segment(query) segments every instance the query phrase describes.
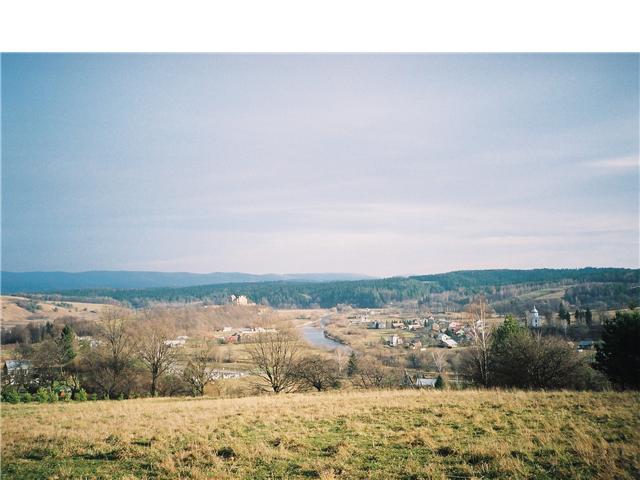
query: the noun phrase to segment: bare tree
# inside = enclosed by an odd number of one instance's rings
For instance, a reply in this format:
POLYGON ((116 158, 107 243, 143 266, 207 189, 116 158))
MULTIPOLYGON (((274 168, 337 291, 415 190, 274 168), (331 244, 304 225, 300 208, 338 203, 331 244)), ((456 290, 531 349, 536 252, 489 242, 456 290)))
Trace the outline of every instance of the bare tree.
POLYGON ((276 393, 291 391, 295 389, 297 381, 297 365, 299 350, 299 340, 289 331, 278 331, 258 334, 254 343, 249 346, 248 352, 256 368, 257 375, 267 384, 267 388, 276 393))
POLYGON ((432 357, 434 366, 436 371, 441 374, 445 372, 447 361, 444 354, 440 351, 435 351, 437 352, 432 352, 432 357))
POLYGON ((345 368, 347 364, 349 358, 345 349, 341 348, 336 348, 334 352, 335 356, 335 360, 338 368, 338 375, 342 375, 345 368))
POLYGON ((136 341, 129 328, 130 314, 127 310, 120 308, 108 308, 102 312, 98 336, 100 346, 87 357, 95 382, 104 393, 111 397, 118 391, 122 392, 127 381, 127 376, 134 363, 136 351, 136 341))
POLYGON ((371 357, 367 357, 359 360, 358 369, 353 378, 353 383, 362 388, 380 388, 395 385, 400 385, 401 379, 391 371, 391 369, 383 367, 381 364, 371 357))
POLYGON ((472 345, 468 351, 466 362, 467 369, 475 381, 487 387, 490 382, 491 332, 486 322, 487 306, 485 298, 480 295, 475 302, 469 305, 468 310, 472 317, 471 331, 472 335, 472 345))
POLYGON ((182 375, 184 381, 189 387, 193 396, 203 396, 205 387, 212 381, 212 370, 209 366, 209 362, 211 358, 211 352, 208 350, 200 350, 187 364, 182 375))
POLYGON ((140 333, 138 342, 139 348, 138 352, 140 359, 151 375, 150 396, 156 396, 158 381, 161 377, 175 365, 177 360, 176 349, 172 347, 169 341, 173 336, 171 330, 164 324, 153 324, 148 321, 140 333))
POLYGON ((339 368, 338 364, 335 360, 327 359, 320 355, 314 355, 303 358, 298 364, 296 374, 301 383, 310 387, 314 388, 318 391, 328 390, 329 388, 333 388, 339 385, 339 368))

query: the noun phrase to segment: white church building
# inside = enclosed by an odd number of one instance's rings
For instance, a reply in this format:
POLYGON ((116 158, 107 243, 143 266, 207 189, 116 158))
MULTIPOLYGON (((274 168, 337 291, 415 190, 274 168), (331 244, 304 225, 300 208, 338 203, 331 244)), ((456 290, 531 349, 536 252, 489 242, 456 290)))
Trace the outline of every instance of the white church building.
POLYGON ((530 313, 529 311, 528 320, 528 324, 533 328, 540 328, 541 326, 541 322, 538 311, 534 305, 530 313))

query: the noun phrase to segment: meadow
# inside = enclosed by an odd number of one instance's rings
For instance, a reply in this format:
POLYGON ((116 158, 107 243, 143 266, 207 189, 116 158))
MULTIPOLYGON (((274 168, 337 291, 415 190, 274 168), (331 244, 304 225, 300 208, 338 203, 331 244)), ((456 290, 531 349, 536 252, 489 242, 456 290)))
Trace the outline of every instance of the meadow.
POLYGON ((354 391, 220 399, 206 398, 167 398, 71 403, 2 405, 2 479, 43 478, 245 478, 260 479, 293 478, 347 479, 542 478, 604 478, 627 479, 640 478, 640 393, 536 392, 487 390, 399 391, 354 391))

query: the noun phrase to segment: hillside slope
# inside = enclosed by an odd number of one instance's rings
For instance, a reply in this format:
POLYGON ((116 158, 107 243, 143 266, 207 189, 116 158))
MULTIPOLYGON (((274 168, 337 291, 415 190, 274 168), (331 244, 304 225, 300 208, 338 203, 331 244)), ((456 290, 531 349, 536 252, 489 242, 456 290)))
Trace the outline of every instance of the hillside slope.
POLYGON ((436 478, 639 478, 640 464, 640 393, 514 392, 492 391, 408 391, 404 390, 291 395, 226 399, 156 399, 59 404, 2 405, 3 428, 2 443, 3 478, 246 478, 401 479, 436 478))
POLYGON ((354 280, 370 278, 365 275, 345 273, 272 274, 254 274, 234 272, 217 272, 205 274, 182 272, 116 271, 89 271, 87 272, 2 272, 1 279, 1 288, 3 293, 57 292, 74 289, 93 289, 97 288, 122 289, 169 287, 175 288, 209 284, 234 283, 242 282, 246 283, 272 281, 310 281, 315 282, 343 280, 354 280))
POLYGON ((171 287, 136 289, 107 289, 91 288, 65 291, 63 297, 69 300, 82 299, 100 301, 105 298, 129 303, 135 307, 142 307, 154 302, 180 302, 205 301, 218 304, 227 302, 230 294, 245 295, 254 302, 280 308, 331 308, 341 303, 363 308, 378 308, 393 303, 408 301, 420 301, 436 310, 462 310, 474 295, 482 292, 491 304, 503 302, 500 313, 515 313, 519 315, 531 307, 531 301, 541 296, 548 309, 556 311, 560 298, 581 308, 589 307, 593 310, 603 310, 627 307, 630 302, 640 303, 640 270, 617 268, 585 268, 578 269, 501 270, 486 270, 455 272, 430 276, 410 277, 396 277, 368 280, 311 282, 297 281, 233 283, 191 286, 175 288, 171 287), (511 299, 530 294, 535 296, 512 304, 511 299))

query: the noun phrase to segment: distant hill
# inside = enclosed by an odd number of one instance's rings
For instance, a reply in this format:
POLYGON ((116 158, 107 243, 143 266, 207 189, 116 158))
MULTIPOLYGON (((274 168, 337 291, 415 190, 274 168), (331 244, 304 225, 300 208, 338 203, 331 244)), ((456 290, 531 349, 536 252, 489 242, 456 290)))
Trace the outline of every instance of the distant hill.
POLYGON ((485 287, 497 287, 507 285, 562 282, 613 282, 636 283, 640 282, 640 270, 636 269, 614 268, 603 268, 587 267, 578 269, 535 269, 527 270, 505 269, 456 271, 438 274, 414 276, 410 278, 422 281, 438 283, 444 290, 453 290, 459 288, 481 289, 485 287))
POLYGON ((522 313, 535 303, 540 312, 557 311, 560 301, 582 308, 589 307, 593 310, 603 310, 640 304, 640 270, 619 268, 584 268, 579 269, 493 270, 461 271, 434 275, 357 280, 327 280, 327 276, 320 277, 326 281, 309 281, 298 275, 293 281, 282 276, 252 276, 253 281, 194 285, 135 288, 112 288, 89 287, 70 290, 50 289, 43 297, 80 301, 84 300, 98 302, 108 299, 127 303, 135 307, 143 307, 154 302, 183 302, 204 301, 215 304, 225 304, 232 294, 245 295, 253 302, 280 308, 329 308, 342 304, 366 308, 375 308, 398 302, 413 301, 434 311, 457 311, 463 309, 479 293, 500 313, 522 313))
POLYGON ((3 294, 18 293, 59 292, 68 290, 89 289, 136 289, 166 287, 176 288, 200 285, 208 285, 234 283, 249 283, 271 281, 294 281, 317 282, 354 280, 369 279, 374 278, 364 275, 345 273, 272 274, 255 274, 232 272, 219 272, 203 274, 180 272, 112 271, 64 272, 3 272, 1 279, 1 290, 3 294))

